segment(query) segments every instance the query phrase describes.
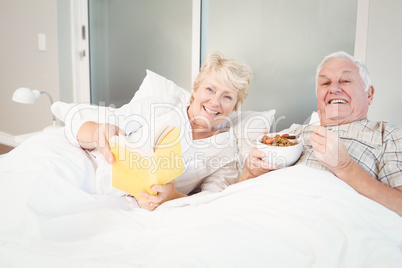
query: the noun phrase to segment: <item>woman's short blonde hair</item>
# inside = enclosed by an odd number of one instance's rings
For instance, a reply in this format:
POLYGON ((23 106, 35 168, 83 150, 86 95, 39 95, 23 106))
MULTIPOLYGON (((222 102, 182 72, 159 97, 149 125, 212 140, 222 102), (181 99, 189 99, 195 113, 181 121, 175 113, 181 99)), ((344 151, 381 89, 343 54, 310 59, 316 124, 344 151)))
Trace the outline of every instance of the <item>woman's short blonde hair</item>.
MULTIPOLYGON (((206 58, 204 63, 201 68, 200 72, 195 80, 194 86, 193 90, 196 91, 202 82, 206 75, 211 72, 214 73, 219 82, 228 87, 238 92, 238 97, 235 108, 237 110, 239 105, 245 100, 248 94, 248 88, 252 78, 252 73, 251 69, 243 60, 237 59, 225 59, 221 52, 211 52, 206 58)), ((194 100, 192 95, 190 103, 194 100)))

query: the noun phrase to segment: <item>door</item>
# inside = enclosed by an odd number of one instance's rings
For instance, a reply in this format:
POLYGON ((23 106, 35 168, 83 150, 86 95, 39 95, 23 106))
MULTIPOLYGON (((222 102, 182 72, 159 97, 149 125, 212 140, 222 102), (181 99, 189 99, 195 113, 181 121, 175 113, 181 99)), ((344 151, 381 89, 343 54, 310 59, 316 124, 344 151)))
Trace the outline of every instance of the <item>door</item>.
POLYGON ((184 0, 150 0, 146 1, 140 0, 88 0, 89 18, 89 38, 91 91, 91 103, 93 104, 119 107, 129 102, 144 79, 147 69, 166 77, 187 90, 191 90, 192 82, 192 17, 193 10, 192 1, 184 0))

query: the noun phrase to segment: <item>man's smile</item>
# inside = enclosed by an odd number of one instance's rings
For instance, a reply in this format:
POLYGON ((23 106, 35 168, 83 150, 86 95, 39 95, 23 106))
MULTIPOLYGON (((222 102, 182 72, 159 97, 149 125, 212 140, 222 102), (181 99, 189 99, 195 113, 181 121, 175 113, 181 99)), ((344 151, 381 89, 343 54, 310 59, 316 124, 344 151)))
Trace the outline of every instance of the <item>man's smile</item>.
POLYGON ((346 100, 342 99, 333 99, 329 101, 328 104, 343 104, 348 103, 346 100))

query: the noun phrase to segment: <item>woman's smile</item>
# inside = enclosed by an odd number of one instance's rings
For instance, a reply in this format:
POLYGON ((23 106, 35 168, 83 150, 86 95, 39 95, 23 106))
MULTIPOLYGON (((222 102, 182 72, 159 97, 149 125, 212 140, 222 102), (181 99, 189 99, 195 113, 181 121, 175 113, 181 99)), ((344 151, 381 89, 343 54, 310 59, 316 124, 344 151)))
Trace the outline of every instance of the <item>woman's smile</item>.
POLYGON ((220 114, 220 112, 208 109, 207 107, 203 106, 204 110, 208 113, 213 116, 216 116, 220 114))

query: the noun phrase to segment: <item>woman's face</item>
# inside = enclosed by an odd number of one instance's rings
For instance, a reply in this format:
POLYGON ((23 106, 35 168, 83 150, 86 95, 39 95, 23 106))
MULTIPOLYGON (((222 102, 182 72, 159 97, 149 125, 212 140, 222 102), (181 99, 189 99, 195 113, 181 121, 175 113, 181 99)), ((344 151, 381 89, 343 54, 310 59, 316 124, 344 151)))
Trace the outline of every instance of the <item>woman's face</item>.
POLYGON ((193 95, 194 99, 189 108, 188 113, 193 128, 202 128, 212 130, 216 126, 224 122, 229 115, 235 110, 238 98, 238 93, 234 90, 220 83, 216 78, 214 74, 210 72, 204 78, 202 82, 198 87, 194 86, 194 90, 193 95))

